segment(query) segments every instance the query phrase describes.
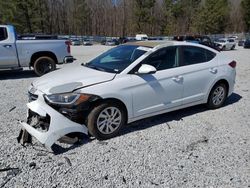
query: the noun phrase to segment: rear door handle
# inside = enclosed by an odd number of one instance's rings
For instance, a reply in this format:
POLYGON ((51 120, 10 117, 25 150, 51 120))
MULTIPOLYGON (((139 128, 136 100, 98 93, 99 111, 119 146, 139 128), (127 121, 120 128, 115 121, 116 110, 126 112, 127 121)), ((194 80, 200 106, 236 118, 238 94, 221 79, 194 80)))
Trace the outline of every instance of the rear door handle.
POLYGON ((184 79, 183 78, 182 76, 175 76, 177 77, 173 77, 172 80, 176 82, 180 82, 184 79))
POLYGON ((2 45, 6 48, 11 48, 13 46, 11 45, 7 45, 9 44, 5 45, 2 45))
POLYGON ((217 69, 215 68, 211 68, 209 71, 214 74, 218 73, 217 72, 217 69))

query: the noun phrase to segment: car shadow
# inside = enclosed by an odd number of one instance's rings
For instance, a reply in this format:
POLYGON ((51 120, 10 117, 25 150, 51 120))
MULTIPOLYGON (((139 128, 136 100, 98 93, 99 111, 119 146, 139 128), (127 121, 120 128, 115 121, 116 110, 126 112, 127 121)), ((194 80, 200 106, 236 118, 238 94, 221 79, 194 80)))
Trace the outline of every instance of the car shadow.
MULTIPOLYGON (((166 127, 167 126, 168 126, 170 130, 171 128, 167 123, 173 121, 182 121, 184 117, 186 117, 195 114, 201 113, 208 110, 208 108, 204 105, 199 105, 195 106, 179 110, 178 110, 155 116, 141 120, 129 124, 121 131, 119 136, 123 136, 132 132, 143 130, 160 124, 166 123, 166 127)), ((65 148, 60 145, 54 144, 52 148, 52 150, 55 155, 59 155, 67 152, 76 148, 84 145, 87 144, 92 141, 96 139, 95 138, 91 138, 87 136, 83 136, 80 141, 75 144, 70 145, 69 147, 65 148)), ((238 102, 243 97, 238 94, 234 93, 226 100, 226 101, 224 106, 222 108, 233 104, 238 102)), ((107 144, 107 142, 101 142, 99 143, 107 144)))
POLYGON ((74 149, 86 144, 89 143, 95 139, 92 139, 88 136, 87 135, 85 136, 83 135, 79 141, 78 141, 74 144, 70 144, 70 146, 68 147, 64 147, 60 145, 62 144, 53 144, 51 148, 52 151, 54 155, 59 155, 67 152, 74 149))
POLYGON ((1 70, 0 73, 0 80, 18 79, 33 78, 37 77, 37 76, 34 72, 33 70, 24 70, 20 71, 14 70, 1 70))
POLYGON ((221 108, 223 108, 232 104, 237 103, 240 99, 241 101, 242 96, 236 93, 232 93, 230 96, 225 102, 224 106, 221 108))

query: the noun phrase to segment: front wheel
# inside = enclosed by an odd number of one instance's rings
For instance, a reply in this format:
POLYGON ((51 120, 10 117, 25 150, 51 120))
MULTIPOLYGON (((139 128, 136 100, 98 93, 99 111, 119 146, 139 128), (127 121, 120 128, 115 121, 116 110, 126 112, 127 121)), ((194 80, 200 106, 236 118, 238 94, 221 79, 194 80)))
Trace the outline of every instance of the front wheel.
POLYGON ((115 103, 115 102, 110 101, 112 102, 106 102, 99 105, 92 110, 89 114, 87 118, 87 126, 91 135, 95 137, 99 140, 103 140, 111 138, 117 135, 122 127, 125 125, 126 119, 126 115, 124 110, 120 105, 115 103))
POLYGON ((39 76, 41 76, 47 73, 55 70, 56 68, 56 63, 52 58, 45 56, 39 58, 34 62, 34 66, 33 66, 35 73, 39 76))
POLYGON ((226 101, 227 93, 227 88, 225 84, 223 83, 219 83, 215 85, 212 89, 209 95, 209 96, 207 104, 208 108, 212 109, 216 109, 221 107, 224 103, 225 99, 226 101))

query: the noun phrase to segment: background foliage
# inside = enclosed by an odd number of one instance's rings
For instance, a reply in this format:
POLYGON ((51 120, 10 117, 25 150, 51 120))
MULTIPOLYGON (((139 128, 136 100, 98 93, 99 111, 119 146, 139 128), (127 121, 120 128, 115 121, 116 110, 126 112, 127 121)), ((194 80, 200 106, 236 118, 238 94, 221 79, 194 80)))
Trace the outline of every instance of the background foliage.
POLYGON ((230 32, 249 32, 250 28, 250 0, 0 0, 0 24, 13 24, 19 33, 37 33, 60 34, 95 35, 118 36, 133 36, 137 33, 145 33, 149 35, 163 35, 186 34, 210 34, 230 32))

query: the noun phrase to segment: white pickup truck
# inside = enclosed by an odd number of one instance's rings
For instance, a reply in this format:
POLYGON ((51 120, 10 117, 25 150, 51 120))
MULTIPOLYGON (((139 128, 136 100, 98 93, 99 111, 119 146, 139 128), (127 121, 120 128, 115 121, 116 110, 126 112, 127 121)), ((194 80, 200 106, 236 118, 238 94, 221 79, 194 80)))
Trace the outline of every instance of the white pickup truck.
POLYGON ((34 39, 26 40, 18 40, 14 27, 10 25, 0 25, 0 70, 11 69, 22 69, 22 67, 32 67, 37 75, 40 76, 56 69, 56 64, 69 63, 73 62, 74 58, 70 54, 70 42, 66 40, 55 39, 49 40, 51 39, 45 40, 34 39))

